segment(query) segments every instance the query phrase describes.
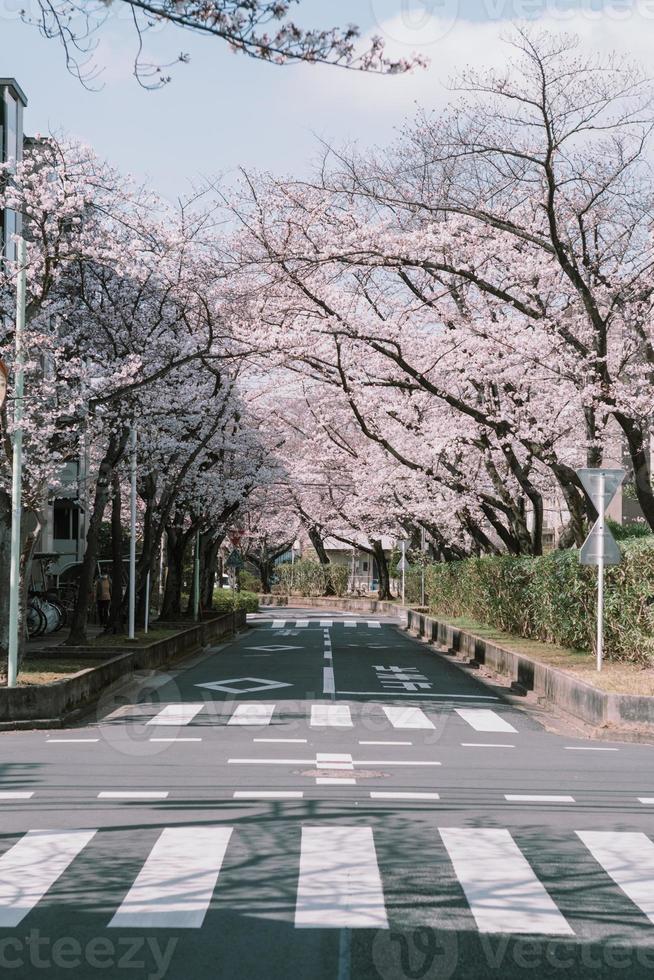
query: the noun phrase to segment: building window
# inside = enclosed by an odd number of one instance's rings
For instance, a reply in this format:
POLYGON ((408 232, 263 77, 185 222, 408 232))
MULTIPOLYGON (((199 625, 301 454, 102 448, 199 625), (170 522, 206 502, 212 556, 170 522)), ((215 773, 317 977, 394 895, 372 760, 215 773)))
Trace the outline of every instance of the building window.
POLYGON ((53 514, 53 537, 57 540, 77 540, 79 532, 79 511, 77 507, 72 505, 67 501, 56 500, 54 503, 53 514))
POLYGON ((363 561, 362 564, 362 570, 363 572, 367 572, 369 568, 369 564, 368 561, 363 561))

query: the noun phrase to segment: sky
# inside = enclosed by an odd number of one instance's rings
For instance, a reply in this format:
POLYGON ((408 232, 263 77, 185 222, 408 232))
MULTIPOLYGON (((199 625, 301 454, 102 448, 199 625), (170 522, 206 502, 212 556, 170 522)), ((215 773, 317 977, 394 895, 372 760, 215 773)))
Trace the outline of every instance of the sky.
POLYGON ((430 58, 430 67, 402 77, 366 75, 332 67, 301 65, 278 67, 233 54, 219 39, 194 35, 171 26, 160 28, 147 41, 153 60, 169 61, 182 51, 190 55, 190 64, 174 67, 172 83, 157 91, 144 91, 132 76, 134 37, 125 3, 114 0, 94 60, 105 69, 91 92, 68 73, 60 43, 40 37, 36 29, 21 23, 18 13, 25 0, 0 0, 0 76, 15 76, 30 99, 24 126, 28 134, 55 132, 82 139, 123 171, 143 180, 170 199, 186 195, 205 178, 230 177, 241 167, 280 174, 307 175, 318 159, 322 140, 333 145, 386 146, 420 106, 429 109, 441 107, 449 100, 448 79, 467 66, 505 62, 509 50, 500 38, 525 17, 546 29, 579 33, 586 51, 618 50, 648 65, 654 33, 654 0, 359 0, 301 0, 299 21, 321 27, 356 22, 365 34, 381 34, 394 52, 418 52, 430 58))

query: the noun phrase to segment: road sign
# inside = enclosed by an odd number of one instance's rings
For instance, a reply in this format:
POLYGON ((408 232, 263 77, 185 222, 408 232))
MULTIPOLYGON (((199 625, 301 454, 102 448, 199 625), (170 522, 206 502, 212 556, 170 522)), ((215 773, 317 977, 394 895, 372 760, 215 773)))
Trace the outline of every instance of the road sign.
POLYGON ((225 563, 228 568, 241 569, 244 567, 244 562, 242 557, 238 549, 234 549, 227 558, 225 563))
POLYGON ((604 627, 604 565, 617 564, 621 561, 620 550, 610 531, 605 524, 605 512, 626 474, 622 469, 584 468, 576 472, 598 513, 598 517, 590 533, 580 551, 580 563, 588 565, 596 565, 598 569, 597 622, 596 658, 598 671, 602 670, 604 627))
POLYGON ((409 570, 410 566, 405 557, 403 556, 398 563, 397 568, 399 572, 405 572, 409 570))

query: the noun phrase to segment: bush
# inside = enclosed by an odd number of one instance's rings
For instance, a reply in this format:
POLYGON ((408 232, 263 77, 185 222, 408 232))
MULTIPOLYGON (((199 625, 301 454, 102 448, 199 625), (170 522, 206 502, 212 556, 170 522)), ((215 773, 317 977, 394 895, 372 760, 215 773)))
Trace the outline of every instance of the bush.
MULTIPOLYGON (((468 616, 506 632, 533 639, 590 651, 594 649, 596 622, 596 569, 579 564, 578 550, 553 552, 538 558, 518 558, 507 555, 431 565, 426 569, 426 595, 431 612, 446 617, 468 616)), ((654 665, 654 538, 626 541, 620 546, 624 556, 621 564, 607 569, 605 593, 605 650, 607 658, 654 665)))
POLYGON ((349 582, 349 567, 337 565, 323 565, 303 558, 292 565, 288 563, 278 566, 276 572, 279 580, 278 587, 274 590, 283 594, 292 594, 310 597, 325 596, 330 585, 335 596, 342 596, 346 594, 349 582))
POLYGON ((242 570, 239 575, 239 583, 241 591, 255 593, 261 592, 262 585, 260 577, 246 570, 242 570))
POLYGON ((247 612, 257 612, 259 608, 259 603, 258 596, 254 593, 245 591, 235 592, 225 589, 217 589, 214 591, 213 604, 214 610, 217 614, 221 614, 243 609, 247 612))

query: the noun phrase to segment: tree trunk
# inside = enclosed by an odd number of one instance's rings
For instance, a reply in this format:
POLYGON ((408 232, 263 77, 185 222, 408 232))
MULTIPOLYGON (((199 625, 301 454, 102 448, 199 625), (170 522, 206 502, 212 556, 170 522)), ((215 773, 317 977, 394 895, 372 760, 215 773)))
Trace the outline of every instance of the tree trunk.
POLYGON ((271 593, 271 578, 273 566, 272 562, 266 559, 259 562, 257 566, 259 571, 262 585, 262 593, 267 595, 271 593))
MULTIPOLYGON (((308 534, 313 547, 319 559, 319 563, 326 568, 330 565, 330 560, 326 552, 320 532, 316 526, 310 526, 308 529, 308 534)), ((327 575, 324 596, 335 596, 335 591, 334 586, 327 575)))
POLYGON ((652 530, 654 530, 654 494, 652 490, 651 473, 648 440, 642 427, 638 424, 620 413, 615 413, 616 418, 625 434, 632 464, 637 498, 645 519, 652 530))
POLYGON ((379 587, 378 596, 380 600, 389 600, 393 599, 390 587, 390 577, 387 559, 380 540, 372 540, 372 547, 373 555, 376 561, 379 577, 379 587))
POLYGON ((92 600, 92 592, 96 568, 99 533, 109 497, 113 471, 123 455, 129 435, 129 429, 123 429, 119 434, 111 434, 108 447, 100 466, 95 492, 93 507, 88 527, 85 552, 79 579, 79 590, 73 614, 70 632, 66 641, 66 645, 84 645, 88 642, 86 630, 89 605, 92 600))
POLYGON ((183 582, 183 571, 185 554, 192 531, 184 532, 181 521, 167 527, 166 534, 167 574, 160 619, 176 621, 182 617, 181 600, 181 593, 183 582))
POLYGON ((218 556, 221 544, 225 536, 214 531, 213 534, 202 535, 203 546, 201 550, 202 559, 200 573, 200 587, 201 605, 206 612, 213 609, 213 600, 217 571, 218 556))
POLYGON ((2 668, 6 669, 9 639, 9 606, 11 551, 11 496, 0 489, 0 657, 2 668))

